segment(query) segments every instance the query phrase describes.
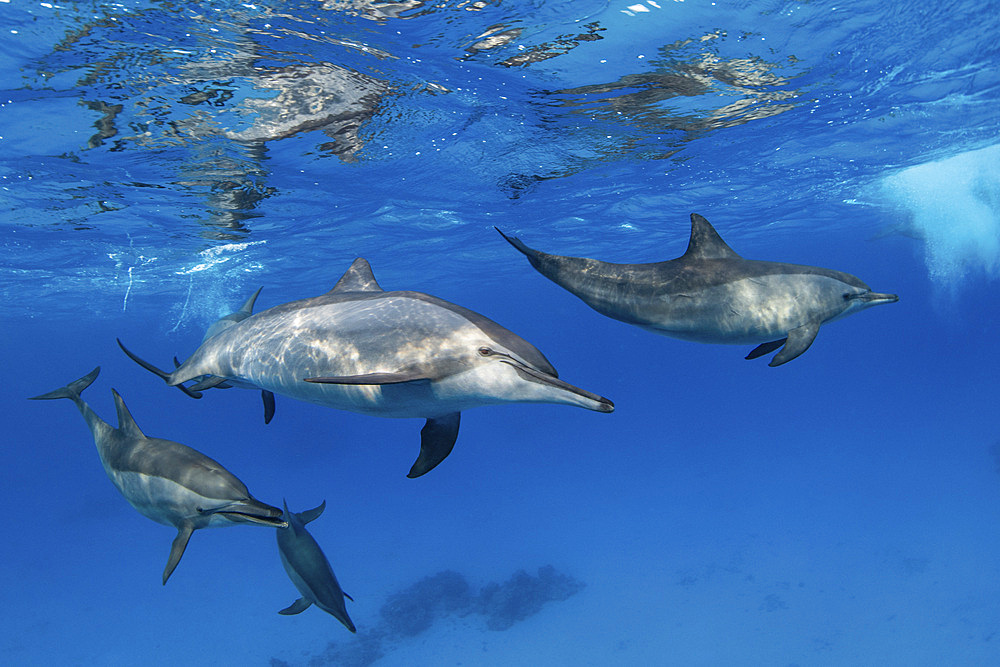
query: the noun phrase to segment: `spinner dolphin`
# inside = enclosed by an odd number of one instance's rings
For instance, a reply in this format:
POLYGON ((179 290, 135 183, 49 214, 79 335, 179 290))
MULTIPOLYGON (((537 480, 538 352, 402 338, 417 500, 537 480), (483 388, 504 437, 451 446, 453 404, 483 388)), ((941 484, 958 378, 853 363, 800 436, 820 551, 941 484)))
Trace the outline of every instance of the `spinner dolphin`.
POLYGON ((92 372, 62 388, 31 398, 37 400, 67 398, 75 403, 91 430, 101 462, 110 480, 136 510, 156 522, 175 527, 179 531, 173 542, 162 580, 164 585, 181 559, 193 531, 197 529, 246 523, 276 527, 287 526, 281 510, 256 500, 241 481, 216 461, 185 445, 168 440, 146 437, 134 420, 120 395, 112 389, 118 417, 118 428, 113 428, 99 417, 81 397, 81 393, 96 379, 100 370, 98 366, 92 372))
POLYGON ((507 241, 527 257, 532 266, 549 279, 569 291, 602 314, 659 334, 702 343, 759 344, 746 358, 751 360, 781 348, 768 365, 779 366, 806 352, 822 325, 871 306, 899 301, 897 295, 874 293, 864 282, 847 273, 817 267, 744 259, 732 250, 703 216, 691 214, 691 233, 687 251, 679 258, 650 264, 615 264, 592 259, 552 255, 529 248, 521 240, 498 231, 507 241))
POLYGON ((615 408, 610 400, 565 382, 541 352, 525 340, 478 313, 423 293, 410 291, 383 291, 376 281, 367 260, 358 257, 328 294, 288 303, 259 312, 211 337, 170 374, 139 358, 118 341, 125 353, 140 365, 193 396, 215 383, 234 381, 298 399, 345 410, 382 417, 418 417, 427 419, 421 433, 421 451, 407 476, 417 477, 436 467, 451 451, 457 438, 461 411, 473 407, 514 402, 530 402, 574 405, 598 412, 611 412, 615 408), (213 376, 188 388, 184 383, 204 376, 213 376))
POLYGON ((319 507, 300 513, 289 512, 286 501, 283 515, 289 526, 276 530, 280 558, 286 572, 301 595, 294 603, 277 613, 285 615, 299 614, 313 604, 336 618, 351 632, 356 632, 356 627, 348 615, 344 598, 354 600, 343 591, 325 555, 305 525, 319 517, 325 508, 325 500, 319 507))

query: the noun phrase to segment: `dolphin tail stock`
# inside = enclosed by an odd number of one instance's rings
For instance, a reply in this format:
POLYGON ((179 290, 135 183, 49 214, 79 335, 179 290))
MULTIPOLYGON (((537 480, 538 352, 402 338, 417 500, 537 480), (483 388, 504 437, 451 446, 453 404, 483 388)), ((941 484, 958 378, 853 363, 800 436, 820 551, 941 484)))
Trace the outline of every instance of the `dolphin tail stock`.
POLYGON ((30 400, 47 400, 63 398, 67 398, 75 401, 79 401, 83 390, 90 386, 99 375, 101 368, 98 366, 85 376, 72 382, 65 386, 38 396, 30 397, 30 400))
MULTIPOLYGON (((133 353, 124 345, 120 339, 116 338, 116 342, 126 355, 135 362, 142 367, 170 384, 172 374, 164 371, 137 356, 133 353)), ((192 398, 201 398, 201 393, 188 388, 181 384, 173 385, 192 398)))
POLYGON ((528 258, 533 265, 537 262, 542 253, 529 247, 525 244, 516 236, 510 236, 501 231, 498 227, 494 226, 494 229, 509 243, 528 258))

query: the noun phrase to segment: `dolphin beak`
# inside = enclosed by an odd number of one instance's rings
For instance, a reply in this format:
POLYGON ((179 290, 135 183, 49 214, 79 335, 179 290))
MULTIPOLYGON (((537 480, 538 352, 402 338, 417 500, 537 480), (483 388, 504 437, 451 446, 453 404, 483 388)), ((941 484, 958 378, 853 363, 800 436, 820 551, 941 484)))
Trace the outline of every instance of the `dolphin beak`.
POLYGON ((502 360, 514 367, 518 373, 527 379, 572 393, 589 401, 593 405, 583 406, 592 410, 605 413, 613 412, 615 407, 611 400, 573 385, 547 373, 540 371, 509 357, 502 360))
POLYGON ((893 294, 869 292, 858 296, 859 299, 870 305, 876 305, 886 303, 891 303, 898 302, 899 298, 898 295, 893 294))

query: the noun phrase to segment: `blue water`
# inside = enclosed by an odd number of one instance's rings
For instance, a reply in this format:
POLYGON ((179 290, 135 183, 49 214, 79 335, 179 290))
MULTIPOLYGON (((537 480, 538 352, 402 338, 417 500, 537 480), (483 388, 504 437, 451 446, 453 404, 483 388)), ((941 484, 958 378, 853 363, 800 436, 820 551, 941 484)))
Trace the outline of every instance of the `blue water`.
POLYGON ((0 337, 4 366, 0 496, 7 530, 0 551, 0 654, 5 664, 458 665, 1000 665, 1000 427, 997 422, 1000 247, 1000 4, 993 2, 564 1, 80 3, 0 3, 0 337), (567 380, 616 401, 610 416, 556 405, 507 405, 466 411, 453 455, 423 478, 404 477, 417 452, 421 421, 380 419, 278 398, 276 419, 265 427, 255 391, 211 391, 195 402, 127 360, 116 336, 162 367, 193 352, 207 327, 263 284, 258 309, 326 292, 358 255, 369 259, 383 288, 420 290, 483 313, 537 345, 567 380), (690 212, 702 213, 743 256, 846 270, 901 301, 824 326, 809 352, 779 369, 742 359, 750 347, 706 345, 661 337, 604 317, 538 274, 491 229, 494 225, 547 252, 645 263, 678 257, 686 248, 690 212), (187 444, 222 462, 263 501, 302 510, 326 501, 326 514, 309 526, 348 594, 357 637, 315 607, 293 617, 276 614, 299 596, 280 566, 272 528, 198 530, 167 586, 159 578, 175 531, 138 515, 107 480, 83 420, 69 401, 27 402, 102 365, 102 375, 83 395, 103 418, 113 420, 112 386, 121 392, 145 433, 187 444), (562 595, 537 586, 506 588, 520 613, 501 620, 468 606, 451 611, 422 580, 449 570, 463 577, 472 593, 546 566, 582 585, 562 595), (424 626, 407 632, 383 612, 401 595, 424 626))

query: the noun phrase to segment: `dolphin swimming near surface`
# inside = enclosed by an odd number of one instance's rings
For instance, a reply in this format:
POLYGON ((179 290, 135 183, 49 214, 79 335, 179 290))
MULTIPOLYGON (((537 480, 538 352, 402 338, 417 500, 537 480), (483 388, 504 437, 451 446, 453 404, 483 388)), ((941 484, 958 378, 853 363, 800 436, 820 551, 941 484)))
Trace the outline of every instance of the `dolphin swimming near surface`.
POLYGON ((85 376, 64 387, 30 399, 41 400, 68 398, 76 404, 90 428, 106 474, 130 504, 143 515, 157 522, 178 528, 161 581, 165 584, 179 562, 195 529, 245 523, 281 527, 287 525, 280 509, 261 502, 252 497, 244 484, 216 461, 187 446, 167 440, 145 436, 132 417, 120 395, 113 389, 119 428, 113 428, 101 419, 81 397, 81 393, 96 379, 100 370, 99 366, 85 376))
POLYGON ((745 259, 733 251, 704 217, 693 213, 691 217, 691 234, 687 251, 680 258, 649 264, 615 264, 592 259, 551 255, 530 248, 517 238, 497 230, 511 245, 524 254, 540 273, 578 297, 601 314, 667 336, 704 343, 759 344, 746 358, 751 360, 781 348, 768 365, 777 367, 803 354, 813 342, 821 325, 874 305, 899 301, 897 295, 876 293, 858 278, 846 273, 816 267, 745 259))
POLYGON ((354 600, 343 591, 325 555, 311 534, 306 530, 305 525, 319 517, 325 508, 325 500, 320 506, 302 513, 290 513, 285 501, 283 517, 288 527, 276 529, 280 558, 286 572, 302 596, 287 608, 280 610, 278 614, 291 615, 300 613, 313 604, 335 617, 353 634, 357 629, 347 613, 344 597, 354 600))
MULTIPOLYGON (((256 290, 239 309, 219 319, 210 326, 202 339, 202 343, 221 332, 251 316, 254 304, 263 287, 256 290)), ((261 390, 262 401, 264 408, 264 418, 265 424, 269 424, 274 415, 275 409, 275 400, 272 392, 265 390, 261 390)), ((242 385, 235 384, 228 382, 216 383, 212 387, 224 389, 242 385)), ((180 363, 175 356, 174 361, 175 367, 179 367, 180 363)), ((208 381, 209 377, 200 378, 201 381, 208 381)))
POLYGON ((205 341, 182 365, 169 374, 137 357, 118 341, 128 357, 193 397, 214 383, 234 380, 276 393, 327 406, 381 417, 421 417, 427 420, 421 432, 421 451, 407 476, 416 478, 434 468, 450 453, 457 438, 461 411, 471 407, 512 402, 535 402, 574 405, 602 413, 614 410, 612 401, 565 382, 539 350, 515 334, 482 315, 430 295, 411 291, 383 291, 376 281, 367 261, 359 257, 327 294, 280 305, 251 316, 205 341), (214 378, 188 387, 182 383, 208 375, 214 378))

